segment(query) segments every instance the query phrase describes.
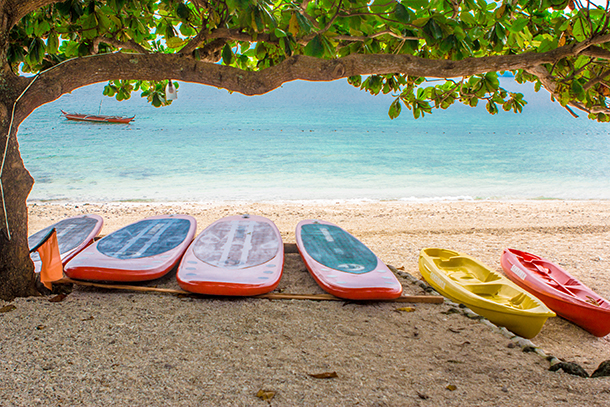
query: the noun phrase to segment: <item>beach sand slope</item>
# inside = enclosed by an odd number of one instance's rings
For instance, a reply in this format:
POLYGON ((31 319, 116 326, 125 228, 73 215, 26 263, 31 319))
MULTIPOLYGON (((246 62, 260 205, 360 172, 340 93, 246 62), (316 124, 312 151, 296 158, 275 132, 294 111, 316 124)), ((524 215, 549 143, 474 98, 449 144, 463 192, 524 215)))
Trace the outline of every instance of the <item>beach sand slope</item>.
MULTIPOLYGON (((520 347, 485 324, 451 311, 447 304, 419 304, 331 302, 209 298, 115 291, 77 286, 62 302, 49 302, 49 297, 15 299, 13 310, 0 314, 0 405, 114 405, 155 406, 175 405, 380 406, 419 405, 450 406, 483 405, 519 405, 523 406, 572 405, 603 406, 610 396, 610 378, 587 379, 549 370, 549 362, 535 353, 524 353, 520 347), (276 392, 269 403, 255 396, 260 389, 276 392), (337 378, 319 379, 310 375, 334 372, 337 378), (400 309, 407 305, 416 309, 410 313, 400 309)), ((605 297, 610 298, 610 202, 554 201, 498 202, 477 201, 469 202, 293 203, 109 204, 30 204, 29 228, 32 233, 66 217, 93 212, 105 217, 103 235, 137 220, 161 213, 187 213, 198 219, 198 232, 222 216, 245 213, 267 216, 277 224, 286 243, 294 242, 294 228, 301 219, 319 218, 338 224, 368 245, 382 260, 420 279, 416 258, 423 247, 444 247, 469 254, 500 271, 500 255, 506 246, 529 251, 562 265, 566 270, 605 297)), ((610 337, 597 338, 561 318, 551 318, 532 342, 553 356, 578 363, 590 373, 605 359, 610 359, 610 337)), ((296 253, 287 253, 284 275, 277 290, 292 293, 322 293, 296 253)), ((423 295, 423 289, 400 276, 406 294, 423 295)), ((173 273, 152 284, 161 287, 178 288, 173 273)))

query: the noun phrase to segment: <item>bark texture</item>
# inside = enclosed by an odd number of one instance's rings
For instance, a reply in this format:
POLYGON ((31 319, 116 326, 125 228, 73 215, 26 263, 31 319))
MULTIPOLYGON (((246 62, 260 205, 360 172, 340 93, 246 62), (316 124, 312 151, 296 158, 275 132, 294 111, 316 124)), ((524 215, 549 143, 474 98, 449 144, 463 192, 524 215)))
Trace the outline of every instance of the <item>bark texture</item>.
MULTIPOLYGON (((33 265, 30 259, 27 238, 27 228, 28 222, 26 200, 31 190, 34 180, 24 166, 20 153, 15 130, 13 130, 8 141, 8 147, 2 175, 2 182, 4 193, 4 202, 0 211, 0 298, 4 300, 10 300, 16 296, 27 296, 36 294, 33 265)), ((0 151, 3 151, 6 144, 6 133, 9 126, 2 126, 1 130, 3 135, 0 139, 2 145, 0 151)), ((6 115, 2 121, 6 121, 6 115)))

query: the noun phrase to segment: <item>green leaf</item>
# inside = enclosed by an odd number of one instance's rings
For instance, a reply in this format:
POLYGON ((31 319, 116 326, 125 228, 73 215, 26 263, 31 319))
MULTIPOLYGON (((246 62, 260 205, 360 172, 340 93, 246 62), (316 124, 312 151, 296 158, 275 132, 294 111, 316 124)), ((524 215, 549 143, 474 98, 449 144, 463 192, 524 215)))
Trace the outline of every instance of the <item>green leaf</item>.
POLYGON ((52 54, 57 54, 59 47, 59 41, 57 33, 53 31, 49 35, 47 40, 46 51, 47 53, 52 54))
POLYGON ((34 34, 35 36, 40 37, 41 37, 51 29, 49 22, 45 20, 38 22, 35 27, 34 34))
POLYGON ((321 40, 319 35, 316 35, 306 46, 304 49, 304 54, 310 56, 321 58, 324 56, 324 47, 321 40))
POLYGON ((571 88, 571 92, 577 99, 582 101, 585 97, 585 93, 584 89, 578 80, 573 80, 571 88))
POLYGON ((413 115, 415 119, 418 119, 421 113, 420 109, 417 106, 413 106, 413 115))
POLYGON ((7 54, 7 59, 9 63, 14 64, 21 63, 24 59, 25 56, 24 51, 22 46, 11 44, 8 49, 7 54))
POLYGON ((412 24, 419 27, 424 27, 428 22, 431 18, 429 17, 421 17, 423 18, 419 18, 413 21, 412 24))
POLYGON ((116 94, 116 87, 110 84, 108 84, 104 87, 103 94, 103 95, 107 96, 112 97, 116 94))
POLYGON ((556 39, 553 40, 545 38, 540 44, 538 48, 537 47, 537 52, 542 53, 542 52, 546 52, 556 48, 558 43, 556 39))
POLYGON ((588 28, 585 23, 584 23, 582 18, 577 18, 574 24, 572 31, 573 34, 575 39, 580 42, 580 41, 584 41, 588 36, 588 28))
POLYGON ((165 101, 165 99, 161 97, 161 95, 160 94, 155 92, 156 93, 151 94, 151 96, 149 99, 149 100, 154 107, 159 107, 163 105, 165 101))
POLYGON ((492 100, 488 101, 486 105, 486 109, 489 113, 493 115, 498 113, 498 108, 496 104, 492 100))
POLYGON ((290 56, 292 55, 292 47, 290 39, 287 37, 284 37, 280 38, 280 47, 284 53, 285 55, 290 56))
POLYGON ((228 44, 225 44, 222 51, 222 55, 223 63, 226 65, 230 65, 233 60, 233 56, 234 56, 233 52, 231 48, 228 44))
POLYGON ((519 33, 528 25, 529 21, 529 19, 525 18, 518 18, 511 23, 507 25, 508 30, 511 32, 515 33, 519 33))
POLYGON ((467 12, 463 12, 461 13, 460 14, 460 19, 464 22, 471 26, 473 26, 477 25, 477 23, 474 17, 471 13, 467 12))
POLYGON ((45 52, 46 45, 42 39, 38 38, 34 38, 30 44, 27 56, 29 60, 32 65, 39 64, 43 60, 45 52))
POLYGON ((176 9, 176 13, 179 18, 185 21, 188 21, 190 16, 190 9, 183 3, 179 3, 176 9))
POLYGON ((397 20, 402 23, 406 24, 410 23, 411 19, 411 17, 406 7, 401 4, 397 4, 394 11, 394 15, 396 19, 397 20))
POLYGON ((424 32, 436 40, 439 40, 443 38, 443 34, 442 30, 440 26, 436 21, 435 19, 431 18, 430 18, 424 27, 424 32))
POLYGON ((393 119, 399 116, 401 112, 401 107, 400 98, 396 98, 391 104, 389 109, 388 114, 391 119, 393 119))
POLYGON ((352 76, 347 78, 348 83, 355 87, 360 87, 361 85, 362 79, 360 75, 356 75, 358 76, 352 76))
POLYGON ((362 89, 366 89, 370 93, 374 95, 378 95, 381 90, 383 85, 383 81, 380 75, 371 75, 362 83, 361 87, 362 89))
POLYGON ((166 44, 168 48, 173 48, 173 49, 182 47, 184 45, 185 41, 179 37, 172 37, 166 40, 166 44))
POLYGON ((428 7, 426 6, 430 6, 430 1, 428 0, 406 0, 402 1, 402 3, 407 6, 415 10, 418 10, 423 9, 428 7))
POLYGON ((181 24, 180 27, 180 32, 183 36, 188 37, 192 36, 196 34, 196 32, 190 25, 186 24, 181 24))

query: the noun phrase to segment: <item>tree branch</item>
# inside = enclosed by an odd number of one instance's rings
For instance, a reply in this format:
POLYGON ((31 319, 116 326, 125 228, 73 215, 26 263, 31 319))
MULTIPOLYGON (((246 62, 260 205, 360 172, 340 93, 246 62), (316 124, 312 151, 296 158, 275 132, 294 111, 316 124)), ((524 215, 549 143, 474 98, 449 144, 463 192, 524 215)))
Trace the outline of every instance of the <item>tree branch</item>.
POLYGON ((115 39, 104 37, 97 37, 93 39, 93 53, 97 54, 99 51, 99 44, 104 43, 108 44, 118 49, 129 49, 135 51, 139 53, 149 53, 151 52, 133 40, 126 42, 122 42, 115 39))
POLYGON ((425 59, 409 55, 365 54, 353 54, 339 59, 327 60, 304 56, 294 56, 273 67, 258 71, 244 71, 233 67, 200 61, 182 55, 170 54, 133 54, 115 53, 89 56, 66 61, 40 75, 19 105, 20 113, 26 116, 37 107, 77 88, 95 83, 118 79, 157 80, 172 79, 208 85, 248 95, 260 95, 275 89, 286 82, 297 80, 320 81, 329 81, 356 75, 385 74, 400 73, 417 77, 427 77, 446 78, 466 76, 485 72, 522 69, 538 73, 536 69, 541 64, 550 63, 569 55, 572 47, 562 47, 545 53, 529 53, 518 55, 471 58, 458 61, 425 59), (35 100, 28 100, 27 95, 36 95, 35 100))
POLYGON ((579 55, 589 56, 595 58, 606 59, 610 60, 610 51, 608 51, 600 47, 595 46, 591 46, 581 51, 579 55))
MULTIPOLYGON (((538 77, 547 91, 557 98, 557 87, 553 77, 543 66, 536 66, 530 68, 524 69, 529 73, 538 77)), ((573 101, 568 103, 568 105, 576 108, 587 113, 599 113, 610 114, 610 109, 605 107, 599 106, 595 108, 588 108, 579 102, 573 101)), ((569 109, 567 109, 573 116, 578 117, 574 112, 569 109)))
MULTIPOLYGON (((340 40, 344 41, 361 42, 374 38, 385 35, 389 35, 395 38, 402 40, 417 40, 424 39, 421 37, 407 37, 397 34, 390 30, 381 31, 371 35, 367 36, 340 35, 331 36, 332 39, 340 40)), ((314 37, 312 36, 309 40, 310 40, 314 37)))
POLYGON ((609 75, 610 75, 610 70, 605 70, 598 76, 592 79, 586 83, 583 87, 584 91, 589 89, 595 85, 601 82, 609 75))
POLYGON ((9 15, 9 29, 19 22, 25 15, 42 7, 66 0, 26 0, 28 1, 20 0, 6 0, 3 11, 9 15))
POLYGON ((204 42, 207 38, 211 36, 205 28, 202 28, 196 36, 187 42, 187 43, 179 52, 183 54, 190 54, 204 42))

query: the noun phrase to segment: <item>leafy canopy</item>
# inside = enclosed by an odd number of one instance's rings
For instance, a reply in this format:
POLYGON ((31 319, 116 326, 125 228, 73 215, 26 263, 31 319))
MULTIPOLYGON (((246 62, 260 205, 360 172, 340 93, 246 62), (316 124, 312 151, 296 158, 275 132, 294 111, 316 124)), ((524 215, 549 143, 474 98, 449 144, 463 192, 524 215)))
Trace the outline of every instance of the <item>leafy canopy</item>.
MULTIPOLYGON (((590 119, 610 121, 607 98, 610 94, 608 7, 583 4, 576 0, 373 0, 321 0, 300 2, 283 0, 191 0, 69 0, 46 6, 28 14, 10 31, 10 43, 6 56, 14 71, 37 73, 72 58, 104 53, 179 53, 193 59, 226 65, 245 71, 260 71, 277 65, 294 56, 303 55, 328 60, 355 54, 382 55, 409 55, 417 58, 417 64, 426 61, 452 61, 456 64, 474 64, 473 59, 505 54, 516 62, 510 67, 518 83, 533 82, 537 91, 544 85, 556 100, 572 112, 573 107, 588 112, 590 119), (528 64, 523 55, 551 53, 559 48, 569 50, 565 56, 553 62, 528 64)), ((497 72, 505 69, 500 65, 496 71, 476 72, 467 76, 434 78, 409 74, 407 69, 396 73, 348 77, 349 83, 373 94, 392 94, 395 98, 389 108, 389 117, 397 117, 406 106, 416 119, 437 108, 445 109, 457 102, 472 106, 484 103, 489 114, 495 114, 500 110, 521 112, 526 103, 522 94, 505 91, 500 85, 497 72)), ((104 93, 120 100, 129 98, 132 91, 139 91, 155 106, 165 105, 164 82, 117 80, 107 84, 104 93)))

